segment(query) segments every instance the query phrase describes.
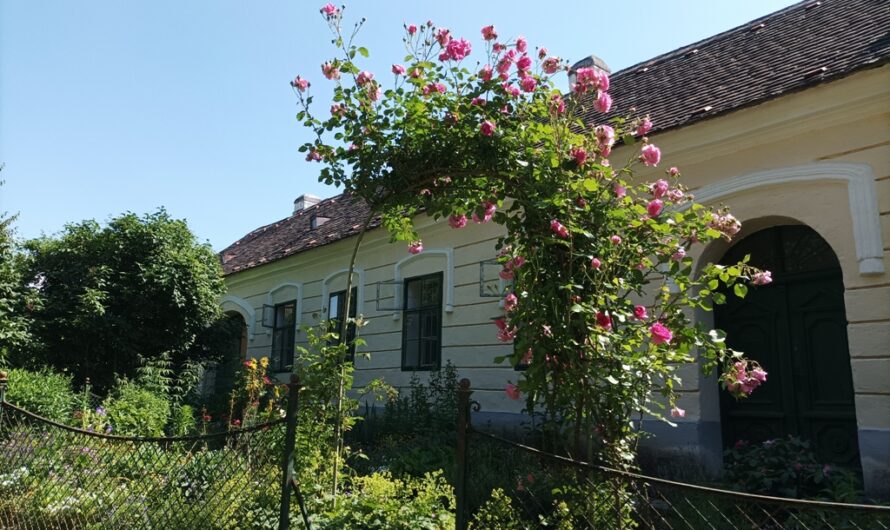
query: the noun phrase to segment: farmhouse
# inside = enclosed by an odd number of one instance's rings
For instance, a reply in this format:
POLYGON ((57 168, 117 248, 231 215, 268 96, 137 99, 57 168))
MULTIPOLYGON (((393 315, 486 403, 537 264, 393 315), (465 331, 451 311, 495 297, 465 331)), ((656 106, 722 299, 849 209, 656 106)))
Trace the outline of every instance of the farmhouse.
MULTIPOLYGON (((890 177, 890 5, 883 0, 808 0, 731 30, 611 74, 616 114, 625 114, 633 107, 653 120, 650 138, 664 150, 668 164, 680 167, 699 203, 729 205, 744 227, 732 244, 716 243, 698 251, 697 263, 732 261, 750 253, 753 263, 773 271, 774 284, 698 317, 700 321, 727 330, 731 346, 762 362, 770 378, 750 399, 736 403, 696 366, 683 366, 684 387, 680 405, 688 411, 676 429, 652 420, 643 425, 654 434, 659 449, 692 453, 706 468, 720 469, 722 448, 740 439, 759 440, 793 434, 812 440, 824 460, 862 469, 867 491, 886 494, 890 481, 890 177)), ((498 342, 491 319, 503 314, 499 298, 490 294, 499 288, 494 246, 502 230, 491 222, 454 230, 443 220, 422 217, 417 223, 426 248, 418 255, 407 254, 404 244, 393 244, 374 218, 358 256, 354 280, 357 311, 370 322, 362 331, 371 358, 356 357, 356 385, 381 376, 394 386, 404 386, 415 373, 422 377, 450 362, 474 384, 475 396, 490 419, 504 421, 520 412, 521 404, 504 396, 505 383, 520 376, 511 365, 494 363, 494 357, 511 353, 512 345, 498 342)), ((229 293, 220 303, 245 324, 240 356, 268 356, 282 372, 293 361, 294 345, 306 340, 299 326, 342 316, 348 259, 368 212, 366 206, 343 195, 322 200, 303 194, 285 218, 253 231, 221 252, 229 293)), ((575 65, 607 68, 602 61, 591 57, 575 65)), ((612 159, 625 160, 630 153, 617 147, 612 159)), ((608 116, 590 115, 586 120, 600 123, 608 116)), ((657 179, 661 167, 642 176, 657 179)))

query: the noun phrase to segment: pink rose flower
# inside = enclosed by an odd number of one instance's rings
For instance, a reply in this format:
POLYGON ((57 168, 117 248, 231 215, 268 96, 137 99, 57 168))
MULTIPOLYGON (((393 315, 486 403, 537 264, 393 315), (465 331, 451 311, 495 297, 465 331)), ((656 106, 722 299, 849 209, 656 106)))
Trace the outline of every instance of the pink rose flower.
POLYGON ((522 36, 519 36, 516 41, 516 49, 521 53, 525 53, 527 50, 527 43, 526 39, 522 36))
POLYGON ((659 162, 661 157, 661 153, 659 148, 651 144, 647 144, 642 148, 640 157, 644 164, 648 166, 656 166, 659 162))
POLYGON ((401 75, 405 74, 406 70, 406 68, 402 65, 397 64, 393 64, 391 69, 394 74, 397 75, 401 75))
POLYGON ((615 131, 610 125, 600 125, 594 128, 594 133, 596 137, 603 156, 607 156, 615 142, 615 131))
POLYGON ((373 101, 378 101, 382 96, 382 89, 379 87, 374 87, 368 91, 368 95, 372 102, 373 101))
POLYGON ((556 94, 551 97, 550 104, 550 112, 553 114, 561 114, 565 112, 565 103, 563 99, 560 94, 556 94))
POLYGON ((542 60, 547 56, 548 52, 547 48, 543 47, 541 47, 538 51, 538 58, 542 60))
POLYGON ((333 104, 330 110, 331 114, 335 116, 341 116, 345 115, 347 111, 346 107, 342 104, 333 104))
POLYGON ((562 238, 569 238, 569 232, 566 227, 557 220, 553 219, 550 223, 550 227, 553 232, 562 238))
POLYGON ((596 83, 596 87, 600 90, 604 91, 608 91, 610 87, 610 81, 609 74, 602 70, 597 69, 595 73, 596 83))
POLYGON ((616 198, 620 199, 625 197, 626 195, 626 188, 616 183, 614 186, 613 190, 616 196, 616 198))
POLYGON ((504 268, 499 272, 499 276, 501 279, 508 280, 513 280, 514 278, 514 272, 512 269, 504 268))
POLYGON ((557 57, 549 57, 542 62, 542 68, 545 73, 549 74, 553 74, 560 70, 560 59, 557 57))
POLYGON ((413 35, 415 34, 417 30, 417 26, 414 24, 410 24, 406 26, 406 29, 409 35, 413 35))
POLYGON ((309 152, 306 157, 307 162, 308 161, 321 161, 323 157, 319 151, 317 149, 313 148, 309 152))
POLYGON ((530 57, 526 55, 522 55, 522 56, 518 58, 516 62, 517 70, 521 72, 526 72, 531 69, 532 61, 530 57))
POLYGON ((622 238, 618 235, 612 235, 610 238, 611 243, 617 245, 621 243, 622 242, 622 238))
POLYGON ((591 267, 596 270, 600 269, 602 264, 600 260, 598 258, 594 257, 591 261, 591 267))
POLYGON ((334 5, 335 4, 329 3, 320 8, 320 12, 328 18, 334 17, 338 15, 341 10, 334 5))
POLYGON ((610 316, 603 312, 597 312, 596 317, 597 326, 604 329, 608 331, 612 329, 612 320, 610 316))
POLYGON ((290 83, 292 87, 302 92, 306 90, 309 86, 308 80, 304 79, 299 75, 290 83))
POLYGON ((452 39, 445 45, 445 49, 442 55, 440 55, 440 60, 449 60, 460 61, 471 53, 472 46, 470 42, 462 38, 460 39, 452 39))
POLYGON ((644 320, 648 318, 648 315, 646 307, 641 305, 636 305, 634 308, 634 315, 637 320, 644 320))
POLYGON ((486 120, 481 124, 480 129, 481 133, 486 136, 492 136, 496 129, 496 124, 490 120, 486 120))
POLYGON ((671 177, 675 177, 681 173, 677 167, 671 167, 669 170, 669 174, 671 177))
POLYGON ((340 79, 341 73, 338 67, 329 62, 327 62, 322 65, 323 76, 330 80, 336 80, 340 79))
POLYGON ((655 322, 650 328, 651 341, 656 345, 668 343, 673 339, 673 335, 669 328, 660 322, 655 322))
POLYGON ((480 70, 479 75, 482 80, 487 82, 492 80, 493 74, 493 70, 490 65, 486 65, 480 70))
POLYGON ((770 284, 772 281, 771 275, 771 271, 761 271, 763 272, 758 272, 753 275, 751 283, 756 286, 762 286, 770 284))
POLYGON ((441 28, 437 30, 435 37, 441 47, 446 47, 451 40, 450 30, 445 28, 441 28))
POLYGON ((520 362, 525 365, 529 365, 532 363, 533 357, 533 351, 530 347, 523 356, 520 362))
POLYGON ((659 199, 663 197, 668 190, 669 186, 668 182, 663 179, 660 179, 651 185, 650 190, 653 195, 655 199, 659 199))
POLYGON ((357 79, 357 83, 359 86, 363 86, 371 82, 374 78, 374 74, 367 71, 363 71, 358 74, 357 79))
POLYGON ((465 227, 467 223, 467 217, 463 213, 459 215, 451 215, 449 218, 449 224, 452 228, 459 229, 465 227))
POLYGON ((476 106, 484 106, 487 102, 485 98, 480 97, 476 97, 471 100, 471 105, 476 106))
POLYGON ((418 78, 422 75, 422 71, 418 68, 415 68, 410 71, 409 76, 412 78, 418 78))
POLYGON ((520 89, 507 82, 503 82, 501 86, 505 92, 513 97, 518 97, 520 94, 520 89))
POLYGON ((505 392, 508 398, 512 400, 519 400, 521 396, 521 393, 519 389, 516 385, 512 383, 508 383, 505 388, 505 392))
POLYGON ((685 417, 685 416, 686 411, 685 410, 675 406, 670 410, 671 417, 677 418, 681 418, 685 417))
POLYGON ((504 301, 504 307, 505 311, 510 312, 515 308, 518 303, 518 298, 514 293, 510 293, 505 296, 504 301))
POLYGON ((685 248, 681 246, 677 248, 675 252, 671 255, 671 259, 675 261, 681 261, 685 258, 686 254, 686 252, 685 248))
POLYGON ((762 369, 758 367, 751 371, 751 374, 754 379, 762 383, 767 380, 767 372, 762 369))
POLYGON ((525 92, 529 93, 534 91, 537 85, 537 80, 533 77, 530 76, 523 78, 520 82, 521 89, 525 92))
POLYGON ((583 166, 587 159, 587 152, 581 147, 576 147, 571 150, 571 154, 578 166, 583 166))
POLYGON ((654 199, 647 204, 647 210, 648 214, 652 217, 656 217, 662 212, 664 204, 660 199, 654 199))
POLYGON ((648 117, 642 119, 636 128, 636 135, 643 136, 647 134, 652 128, 653 124, 648 117))
POLYGON ((594 107, 598 112, 603 113, 607 113, 611 109, 612 103, 612 99, 608 92, 599 92, 597 99, 594 102, 594 107))
POLYGON ((495 204, 489 201, 487 201, 481 205, 483 208, 483 217, 480 218, 474 211, 473 215, 472 215, 474 222, 478 224, 487 222, 491 220, 497 208, 495 204))
POLYGON ((415 255, 421 253, 423 250, 423 245, 421 241, 416 241, 409 244, 408 249, 408 253, 415 255))
POLYGON ((482 28, 481 31, 484 40, 489 41, 497 39, 498 35, 493 24, 482 28))

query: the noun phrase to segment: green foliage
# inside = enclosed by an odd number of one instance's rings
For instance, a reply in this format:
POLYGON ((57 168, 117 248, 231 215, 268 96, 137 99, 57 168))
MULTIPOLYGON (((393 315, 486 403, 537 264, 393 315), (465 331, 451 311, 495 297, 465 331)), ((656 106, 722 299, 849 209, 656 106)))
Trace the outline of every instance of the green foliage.
POLYGON ((819 462, 809 442, 792 436, 755 443, 739 440, 733 448, 727 449, 724 454, 725 478, 733 489, 749 492, 796 498, 819 498, 842 502, 853 502, 861 498, 856 475, 843 468, 819 462))
MULTIPOLYGON (((31 339, 30 328, 31 313, 38 302, 34 290, 27 286, 23 279, 23 257, 18 248, 12 225, 16 216, 9 216, 4 212, 0 212, 0 367, 6 367, 13 354, 22 350, 31 339)), ((4 182, 0 181, 0 187, 4 182)))
POLYGON ((33 333, 38 343, 30 352, 34 359, 71 372, 80 380, 89 376, 99 392, 109 389, 116 375, 133 378, 140 363, 140 356, 152 360, 169 351, 174 367, 197 354, 193 349, 198 334, 219 317, 218 299, 224 289, 219 260, 209 245, 199 243, 184 221, 173 219, 163 210, 140 217, 130 213, 111 219, 104 227, 93 221, 67 225, 59 236, 36 239, 26 242, 27 258, 26 279, 40 279, 40 304, 33 313, 33 333))
POLYGON ((408 530, 453 528, 454 522, 454 502, 453 490, 439 473, 428 474, 421 478, 395 478, 387 473, 375 473, 367 476, 353 477, 346 486, 349 494, 342 497, 339 502, 311 519, 313 527, 322 530, 338 530, 346 528, 361 530, 381 529, 394 530, 408 530))
POLYGON ((8 375, 9 382, 6 397, 7 401, 29 411, 53 420, 64 423, 69 423, 73 414, 78 407, 80 399, 72 390, 71 376, 53 372, 46 368, 41 368, 36 370, 14 369, 9 370, 8 375))
POLYGON ((491 496, 475 514, 470 526, 471 530, 524 530, 528 526, 522 522, 522 518, 518 510, 514 507, 512 498, 504 493, 503 489, 498 488, 492 492, 491 496))
POLYGON ((171 417, 170 432, 172 436, 183 436, 193 434, 196 428, 195 413, 194 408, 189 405, 182 405, 175 408, 171 417))
POLYGON ((163 397, 153 393, 147 389, 129 381, 122 381, 113 391, 103 404, 110 422, 117 434, 135 436, 155 437, 164 435, 164 429, 170 417, 171 407, 168 401, 163 397))

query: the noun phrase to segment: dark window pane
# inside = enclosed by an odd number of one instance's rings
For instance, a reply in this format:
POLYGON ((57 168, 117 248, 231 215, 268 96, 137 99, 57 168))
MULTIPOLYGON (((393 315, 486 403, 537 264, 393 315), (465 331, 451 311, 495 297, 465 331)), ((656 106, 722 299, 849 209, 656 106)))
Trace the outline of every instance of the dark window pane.
POLYGON ((411 370, 422 369, 436 369, 440 366, 441 348, 440 342, 441 325, 442 273, 423 277, 407 279, 404 286, 405 310, 403 316, 403 369, 411 370))

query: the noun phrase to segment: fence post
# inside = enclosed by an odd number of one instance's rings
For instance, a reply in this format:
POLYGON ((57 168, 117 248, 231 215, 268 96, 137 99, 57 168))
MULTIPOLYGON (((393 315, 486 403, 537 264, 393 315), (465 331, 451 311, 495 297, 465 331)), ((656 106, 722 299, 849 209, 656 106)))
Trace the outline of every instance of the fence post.
POLYGON ((466 488, 468 467, 467 454, 467 438, 469 426, 470 404, 470 397, 471 393, 469 380, 465 378, 460 380, 458 390, 458 402, 456 456, 456 482, 455 486, 456 504, 456 530, 464 530, 468 528, 469 516, 467 504, 467 492, 466 488))
POLYGON ((288 386, 288 397, 286 413, 286 430, 284 452, 282 463, 282 477, 279 521, 279 530, 285 530, 289 528, 289 520, 291 497, 291 483, 293 476, 293 462, 296 432, 298 404, 300 386, 297 374, 292 374, 288 386))
POLYGON ((2 423, 4 411, 5 396, 7 388, 8 380, 8 372, 0 370, 0 427, 2 427, 2 423))

